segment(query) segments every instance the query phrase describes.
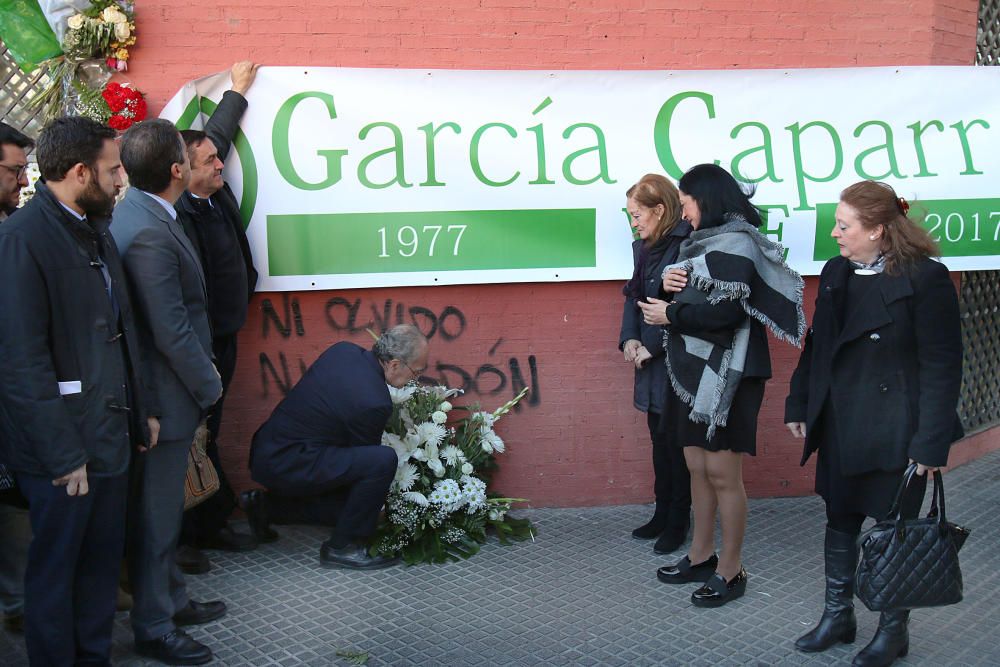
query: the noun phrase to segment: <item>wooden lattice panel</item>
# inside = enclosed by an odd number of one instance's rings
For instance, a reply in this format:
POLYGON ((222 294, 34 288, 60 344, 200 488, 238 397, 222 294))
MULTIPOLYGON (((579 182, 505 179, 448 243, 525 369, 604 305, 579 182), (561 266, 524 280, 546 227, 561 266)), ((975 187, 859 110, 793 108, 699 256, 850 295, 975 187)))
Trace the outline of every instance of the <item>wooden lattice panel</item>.
POLYGON ((4 44, 0 41, 0 100, 0 119, 31 137, 36 137, 42 126, 39 110, 27 110, 25 104, 40 90, 45 76, 40 68, 29 74, 25 74, 15 63, 4 44))
POLYGON ((1000 64, 1000 0, 981 0, 978 19, 977 42, 977 64, 984 65, 995 65, 1000 64))

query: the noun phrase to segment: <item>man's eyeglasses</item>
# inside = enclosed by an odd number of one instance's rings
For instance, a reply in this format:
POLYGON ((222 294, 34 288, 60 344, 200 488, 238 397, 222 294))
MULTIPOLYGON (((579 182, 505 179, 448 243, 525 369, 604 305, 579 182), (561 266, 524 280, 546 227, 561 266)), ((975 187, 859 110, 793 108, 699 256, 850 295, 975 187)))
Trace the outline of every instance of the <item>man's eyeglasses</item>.
POLYGON ((427 365, 418 370, 414 369, 407 363, 401 359, 398 360, 412 373, 414 378, 419 378, 427 369, 427 365))
POLYGON ((16 179, 20 180, 24 177, 27 171, 28 165, 26 164, 13 166, 0 163, 0 167, 7 169, 11 174, 15 175, 16 179))

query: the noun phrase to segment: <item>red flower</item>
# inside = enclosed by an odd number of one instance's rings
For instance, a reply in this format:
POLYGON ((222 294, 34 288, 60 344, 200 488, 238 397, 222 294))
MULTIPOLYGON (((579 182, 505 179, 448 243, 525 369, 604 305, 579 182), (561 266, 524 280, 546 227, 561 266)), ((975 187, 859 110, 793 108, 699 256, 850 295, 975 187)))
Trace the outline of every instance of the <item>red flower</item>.
POLYGON ((109 126, 120 131, 126 129, 135 123, 144 120, 147 115, 147 105, 141 92, 129 86, 114 82, 108 84, 102 92, 102 96, 107 103, 112 114, 108 122, 109 126))
POLYGON ((116 115, 112 115, 107 124, 112 128, 119 131, 127 130, 133 123, 133 120, 116 115))

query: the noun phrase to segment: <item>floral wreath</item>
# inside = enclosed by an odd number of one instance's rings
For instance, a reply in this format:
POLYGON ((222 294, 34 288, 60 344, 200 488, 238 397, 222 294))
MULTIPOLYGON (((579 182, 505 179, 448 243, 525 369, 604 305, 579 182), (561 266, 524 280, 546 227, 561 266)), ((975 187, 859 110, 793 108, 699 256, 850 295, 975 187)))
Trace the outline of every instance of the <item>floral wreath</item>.
POLYGON ((40 108, 46 120, 62 115, 85 115, 122 132, 147 117, 147 107, 142 93, 128 83, 110 82, 112 75, 126 71, 130 54, 128 49, 136 44, 136 31, 133 6, 130 0, 90 0, 89 7, 69 17, 66 22, 66 31, 62 43, 63 54, 42 63, 47 69, 48 83, 40 94, 32 99, 30 106, 40 108))

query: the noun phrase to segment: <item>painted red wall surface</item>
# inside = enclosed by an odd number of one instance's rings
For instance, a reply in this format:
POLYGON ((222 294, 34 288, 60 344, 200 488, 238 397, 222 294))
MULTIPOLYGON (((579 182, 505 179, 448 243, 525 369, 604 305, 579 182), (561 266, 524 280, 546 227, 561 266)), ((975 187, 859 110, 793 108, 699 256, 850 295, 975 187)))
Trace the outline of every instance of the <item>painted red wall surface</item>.
MULTIPOLYGON (((576 0, 447 0, 435 4, 408 0, 257 0, 206 2, 191 0, 143 0, 138 3, 139 46, 130 63, 129 78, 147 93, 153 111, 160 108, 185 81, 227 68, 245 57, 269 65, 490 69, 696 69, 971 64, 974 57, 978 0, 576 0)), ((245 464, 251 436, 283 393, 326 346, 343 339, 370 344, 365 328, 413 320, 432 336, 431 371, 453 386, 470 378, 468 399, 492 408, 507 400, 522 382, 535 389, 520 411, 502 420, 499 430, 509 445, 496 484, 505 494, 530 498, 537 507, 648 502, 652 498, 650 452, 644 417, 631 407, 632 374, 616 347, 622 298, 619 283, 588 282, 409 288, 258 294, 241 337, 239 366, 227 400, 221 441, 226 468, 237 487, 251 485, 245 464)), ((758 496, 804 494, 812 489, 811 468, 798 467, 801 444, 788 436, 782 423, 783 401, 798 351, 772 340, 774 378, 769 384, 760 420, 757 458, 746 460, 747 491, 758 496)), ((999 446, 996 429, 958 447, 957 458, 964 460, 999 446)), ((810 313, 816 282, 811 278, 806 292, 810 313)), ((854 104, 847 98, 830 104, 854 104)))

